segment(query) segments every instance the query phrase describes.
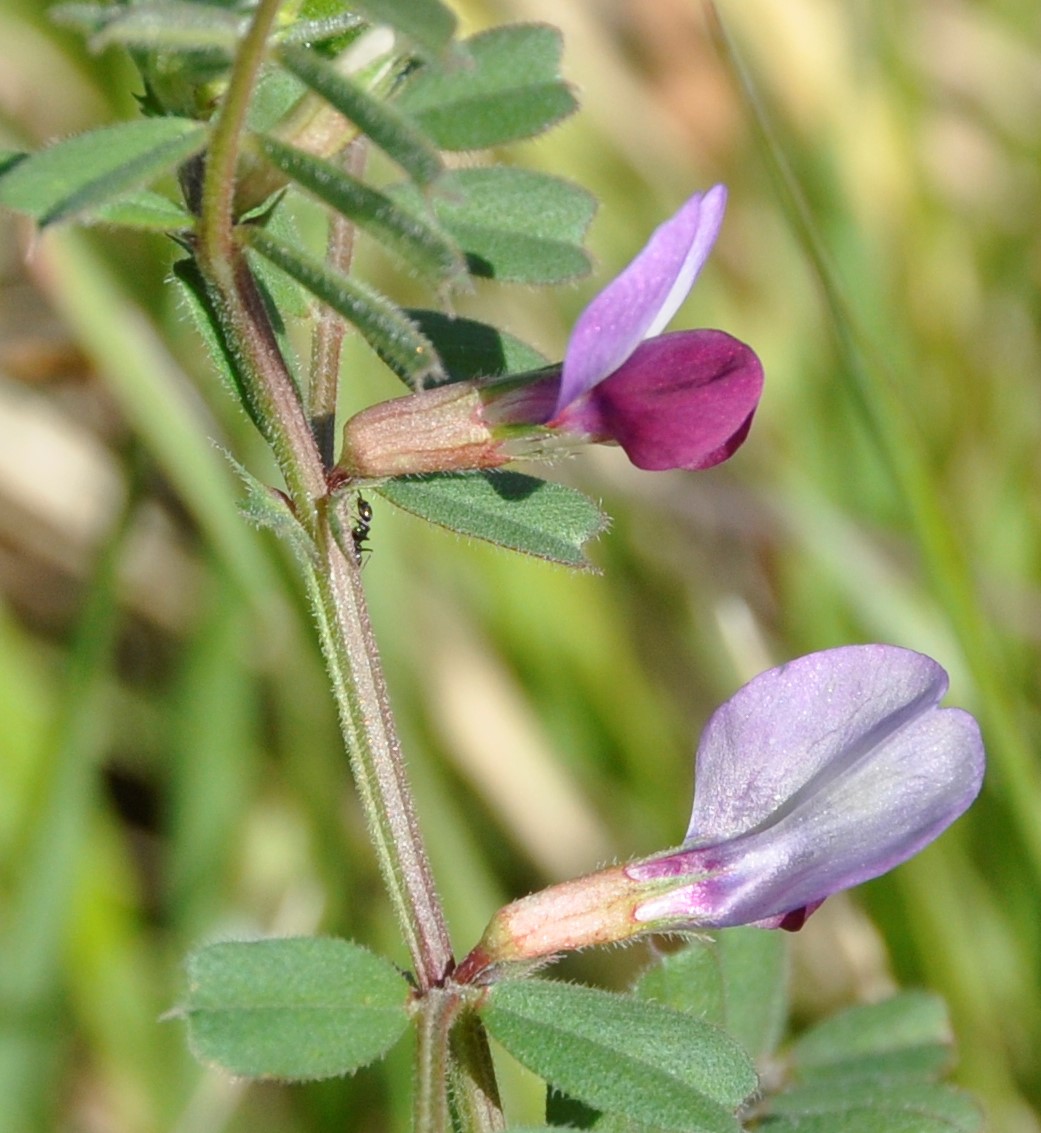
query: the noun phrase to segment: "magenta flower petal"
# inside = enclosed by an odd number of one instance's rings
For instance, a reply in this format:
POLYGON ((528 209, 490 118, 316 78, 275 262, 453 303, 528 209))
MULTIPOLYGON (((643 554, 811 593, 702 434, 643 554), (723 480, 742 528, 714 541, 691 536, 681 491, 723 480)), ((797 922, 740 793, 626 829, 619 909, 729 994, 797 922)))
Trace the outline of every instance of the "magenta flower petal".
POLYGON ((689 292, 718 235, 726 205, 726 188, 719 184, 703 194, 696 194, 670 219, 657 228, 642 251, 582 312, 571 335, 564 360, 557 412, 612 373, 631 355, 641 341, 663 330, 689 292))
POLYGON ((642 906, 640 920, 681 916, 697 924, 784 923, 787 915, 817 904, 830 894, 886 872, 921 849, 966 810, 981 788, 985 757, 977 723, 967 712, 938 707, 948 683, 945 671, 928 657, 890 645, 849 646, 810 655, 756 677, 713 715, 698 750, 696 798, 687 837, 681 850, 630 868, 633 878, 693 876, 696 880, 642 906))
POLYGON ((628 360, 605 380, 566 407, 551 424, 578 433, 616 440, 636 466, 647 470, 704 469, 730 457, 745 438, 762 391, 763 373, 759 359, 749 347, 719 330, 698 330, 662 335, 642 343, 628 360))

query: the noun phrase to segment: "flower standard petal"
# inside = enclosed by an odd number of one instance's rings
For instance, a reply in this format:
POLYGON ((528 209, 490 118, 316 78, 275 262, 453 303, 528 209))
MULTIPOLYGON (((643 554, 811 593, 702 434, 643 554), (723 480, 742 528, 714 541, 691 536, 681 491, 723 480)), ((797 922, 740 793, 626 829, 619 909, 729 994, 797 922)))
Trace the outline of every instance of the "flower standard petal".
POLYGON ((835 775, 870 748, 879 736, 938 704, 947 689, 947 674, 937 662, 922 654, 887 644, 842 646, 806 655, 756 676, 715 712, 703 731, 696 758, 696 792, 687 840, 716 841, 747 832, 772 819, 779 806, 790 806, 792 798, 819 775, 835 775))
POLYGON ((718 235, 726 205, 726 188, 719 184, 703 194, 696 194, 670 219, 657 228, 642 251, 582 312, 570 337, 563 365, 557 412, 615 371, 645 338, 660 332, 677 310, 691 288, 718 235))
MULTIPOLYGON (((690 885, 640 907, 639 919, 656 919, 664 914, 700 925, 717 926, 780 921, 787 913, 818 904, 833 893, 883 874, 917 853, 965 811, 979 791, 983 762, 979 731, 972 717, 959 709, 934 709, 888 737, 869 755, 782 814, 776 823, 725 842, 679 852, 667 868, 705 875, 690 885)), ((656 872, 653 864, 637 872, 644 881, 656 872)))

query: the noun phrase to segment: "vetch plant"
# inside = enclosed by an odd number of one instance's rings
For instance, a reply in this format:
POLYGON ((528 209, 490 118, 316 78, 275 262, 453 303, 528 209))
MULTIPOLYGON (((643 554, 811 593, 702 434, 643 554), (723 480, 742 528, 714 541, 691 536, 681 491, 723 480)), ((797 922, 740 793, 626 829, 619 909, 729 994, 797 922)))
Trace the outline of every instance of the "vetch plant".
POLYGON ((519 457, 549 457, 592 443, 618 443, 639 469, 705 469, 730 458, 746 438, 763 388, 763 369, 752 349, 720 330, 664 332, 701 270, 722 226, 726 189, 694 194, 580 315, 559 367, 495 327, 435 310, 406 309, 353 275, 353 235, 363 231, 430 284, 436 302, 478 278, 546 285, 576 279, 589 269, 582 242, 594 203, 578 186, 502 163, 452 168, 444 153, 491 149, 547 131, 576 106, 559 72, 560 35, 541 24, 504 27, 458 42, 453 14, 437 0, 370 0, 356 4, 260 0, 247 11, 183 1, 142 5, 61 4, 57 13, 100 47, 123 46, 141 71, 143 118, 55 144, 36 154, 0 154, 0 202, 47 227, 69 221, 167 233, 182 253, 172 272, 219 373, 269 445, 282 480, 269 487, 241 468, 247 517, 277 533, 295 553, 318 632, 366 827, 410 965, 408 972, 351 940, 304 938, 212 943, 191 954, 182 1016, 196 1056, 241 1077, 305 1080, 349 1073, 382 1057, 410 1026, 415 1040, 413 1127, 418 1133, 473 1133, 507 1127, 487 1034, 547 1082, 546 1127, 701 1131, 884 1128, 893 1098, 927 1130, 978 1127, 973 1105, 935 1083, 949 1048, 944 1008, 929 996, 908 996, 821 1024, 788 1049, 789 1079, 760 1083, 754 1059, 772 1055, 784 1033, 784 966, 779 933, 731 931, 655 961, 625 994, 530 977, 532 969, 563 952, 650 935, 747 925, 797 928, 827 895, 893 868, 932 840, 973 801, 983 776, 983 746, 972 716, 940 705, 947 675, 932 659, 892 645, 850 646, 805 656, 755 678, 714 714, 701 739, 692 825, 679 848, 548 888, 501 908, 481 940, 457 966, 417 812, 360 577, 372 525, 371 492, 443 527, 565 565, 588 569, 585 545, 607 525, 600 507, 577 490, 499 467, 519 457), (341 345, 350 326, 411 390, 363 410, 346 422, 341 452, 334 451, 341 345), (293 206, 303 196, 323 210, 329 228, 324 258, 295 236, 293 206), (287 327, 302 309, 311 329, 309 366, 297 358, 287 327), (377 148, 399 180, 377 184, 366 173, 366 152, 377 148), (898 1088, 865 1098, 865 1075, 887 1081, 911 1053, 898 1088), (166 173, 178 198, 149 188, 166 173))

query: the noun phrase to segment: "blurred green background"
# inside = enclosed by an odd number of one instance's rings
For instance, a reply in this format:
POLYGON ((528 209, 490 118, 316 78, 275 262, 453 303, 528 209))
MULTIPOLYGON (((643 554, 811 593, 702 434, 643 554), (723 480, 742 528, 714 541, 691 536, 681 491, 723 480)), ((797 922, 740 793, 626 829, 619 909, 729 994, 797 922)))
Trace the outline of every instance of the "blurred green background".
MULTIPOLYGON (((885 640, 932 653, 952 672, 951 700, 980 715, 991 759, 983 797, 966 818, 913 863, 823 908, 792 943, 796 1019, 903 984, 934 987, 950 1000, 961 1054, 958 1079, 983 1097, 993 1131, 1037 1131, 1041 1089, 1041 835, 1039 382, 1041 378, 1041 15, 1035 2, 726 0, 719 7, 770 124, 764 136, 693 0, 457 3, 465 32, 513 19, 561 24, 583 113, 512 157, 581 182, 603 198, 590 242, 599 262, 590 280, 555 292, 491 286, 459 304, 559 357, 576 312, 690 191, 725 180, 732 200, 719 247, 675 326, 720 326, 753 344, 769 381, 749 442, 732 462, 708 473, 641 474, 616 451, 593 451, 550 470, 602 500, 615 524, 592 551, 602 575, 580 576, 456 539, 378 505, 365 577, 454 939, 465 952, 503 901, 601 863, 675 844, 686 826, 696 734, 710 710, 756 671, 795 655, 844 642, 885 640), (795 205, 770 153, 782 153, 805 207, 795 205)), ((408 1118, 408 1049, 350 1081, 282 1088, 231 1083, 194 1065, 177 1021, 158 1021, 181 995, 183 953, 210 938, 322 932, 350 935, 405 961, 365 842, 306 610, 288 556, 234 516, 238 486, 210 438, 264 476, 271 466, 244 419, 222 393, 165 277, 174 249, 159 239, 64 232, 42 237, 0 217, 0 1129, 136 1132, 399 1129, 408 1118)), ((29 146, 134 113, 132 71, 116 51, 93 58, 33 0, 0 0, 0 146, 29 146)), ((345 359, 345 408, 399 392, 392 378, 358 346, 345 359)), ((634 951, 580 957, 565 972, 620 985, 642 958, 634 951)), ((395 297, 415 302, 416 288, 374 254, 362 268, 395 297)), ((505 1081, 519 1121, 538 1118, 538 1094, 519 1070, 505 1081)))

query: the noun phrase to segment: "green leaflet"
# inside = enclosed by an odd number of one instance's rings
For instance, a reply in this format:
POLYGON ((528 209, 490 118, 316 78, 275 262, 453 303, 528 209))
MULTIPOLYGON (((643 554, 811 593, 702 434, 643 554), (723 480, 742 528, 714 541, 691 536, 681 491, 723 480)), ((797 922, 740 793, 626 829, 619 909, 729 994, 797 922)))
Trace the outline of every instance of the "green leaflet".
POLYGON ((466 278, 466 264, 456 246, 431 224, 401 208, 388 197, 347 173, 335 164, 290 146, 272 137, 259 137, 256 142, 266 158, 300 186, 369 232, 385 246, 432 280, 458 282, 466 278))
POLYGON ((718 931, 714 939, 695 939, 678 951, 661 956, 637 981, 636 994, 721 1025, 753 1055, 770 1053, 780 1040, 786 1017, 786 947, 782 935, 749 926, 718 931))
MULTIPOLYGON (((572 183, 540 173, 503 166, 463 169, 444 174, 429 205, 434 217, 466 253, 472 275, 533 284, 551 284, 576 279, 588 273, 591 261, 581 245, 596 208, 596 201, 589 193, 572 183)), ((429 206, 412 185, 398 185, 391 190, 393 197, 422 216, 429 206)))
POLYGON ((449 44, 455 31, 456 18, 450 9, 437 0, 354 0, 352 7, 374 23, 387 25, 402 33, 424 54, 433 55, 441 54, 449 44))
POLYGON ((923 992, 907 992, 878 1003, 855 1006, 818 1024, 801 1037, 791 1048, 797 1074, 801 1079, 872 1078, 877 1081, 893 1078, 919 1077, 926 1079, 937 1076, 949 1068, 952 1060, 952 1035, 946 1005, 938 996, 923 992))
MULTIPOLYGON (((835 1110, 827 1113, 769 1118, 757 1126, 765 1133, 960 1133, 963 1127, 952 1123, 946 1116, 915 1111, 897 1112, 882 1105, 877 1108, 862 1110, 835 1110)), ((974 1129, 982 1129, 978 1121, 974 1129)))
MULTIPOLYGON (((227 339, 219 314, 195 260, 188 257, 173 264, 173 275, 179 284, 190 314, 207 348, 212 364, 232 395, 241 405, 260 433, 272 444, 274 438, 258 405, 253 402, 250 382, 240 372, 240 363, 227 339)), ((294 353, 280 312, 289 310, 294 313, 292 304, 302 296, 293 282, 266 262, 262 262, 255 273, 257 286, 271 317, 271 325, 287 370, 299 393, 299 380, 294 353)))
POLYGON ((294 107, 307 92, 306 86, 288 72, 277 68, 271 68, 262 74, 253 94, 247 115, 247 125, 251 130, 262 132, 276 128, 292 111, 294 107))
POLYGON ((189 119, 169 117, 144 119, 116 124, 62 141, 18 161, 0 175, 0 205, 29 214, 43 226, 81 214, 95 212, 173 169, 205 146, 207 128, 189 119))
POLYGON ((750 1062, 736 1042, 717 1028, 670 1009, 632 997, 554 981, 530 980, 499 983, 490 989, 480 1013, 490 1033, 519 1061, 571 1096, 603 1110, 622 1114, 635 1120, 673 1130, 706 1133, 736 1133, 739 1127, 733 1111, 756 1089, 757 1079, 750 1062))
POLYGON ((302 563, 317 567, 320 557, 316 545, 296 516, 287 498, 281 493, 261 482, 227 452, 225 456, 245 485, 246 494, 239 506, 240 513, 255 526, 269 529, 289 546, 302 563))
MULTIPOLYGON (((242 12, 195 0, 140 0, 131 7, 86 3, 68 3, 56 5, 49 10, 50 18, 87 36, 92 50, 98 52, 113 44, 140 50, 151 50, 168 55, 195 53, 215 53, 230 59, 250 20, 242 12)), ((326 6, 320 17, 298 20, 279 29, 275 37, 284 42, 318 43, 341 37, 357 28, 362 23, 360 15, 343 11, 342 0, 326 6)))
POLYGON ((249 20, 241 14, 208 4, 193 3, 188 0, 160 0, 160 2, 139 2, 130 7, 75 3, 61 4, 51 9, 51 18, 88 35, 91 49, 97 52, 113 44, 142 49, 152 49, 170 53, 216 51, 230 57, 249 20))
MULTIPOLYGON (((765 1114, 757 1128, 774 1133, 978 1133, 981 1113, 973 1100, 961 1092, 933 1081, 950 1061, 950 1038, 945 1009, 937 997, 911 992, 881 1003, 854 1007, 812 1027, 789 1050, 784 1061, 797 1083, 759 1103, 765 1114)), ((780 935, 751 927, 719 931, 714 940, 694 941, 680 951, 660 957, 638 980, 637 994, 719 1024, 756 1055, 774 1051, 784 1024, 785 1002, 784 942, 780 935)), ((607 1133, 628 1133, 624 1123, 617 1128, 614 1118, 596 1119, 590 1127, 607 1133)))
POLYGON ((202 276, 194 259, 186 258, 174 263, 172 271, 193 322, 204 342, 211 362, 230 393, 241 406, 262 435, 271 440, 260 411, 249 395, 248 383, 242 379, 237 362, 224 336, 219 319, 202 276))
POLYGON ((452 318, 434 310, 409 309, 405 312, 436 349, 448 381, 458 381, 530 371, 543 367, 547 360, 536 350, 515 337, 490 325, 464 318, 452 318))
POLYGON ((441 69, 431 63, 417 71, 397 103, 441 149, 449 150, 475 150, 540 134, 575 110, 577 102, 558 72, 563 43, 559 31, 547 25, 525 24, 491 29, 463 42, 470 55, 468 64, 441 69))
POLYGON ((92 210, 90 222, 161 232, 185 231, 192 228, 195 219, 183 207, 163 196, 149 190, 139 190, 92 210))
POLYGON ((373 96, 351 79, 339 72, 334 65, 308 49, 287 44, 279 53, 280 60, 295 76, 357 126, 369 139, 407 172, 412 180, 421 185, 427 185, 441 175, 443 167, 439 153, 427 138, 394 107, 373 96))
POLYGON ((301 252, 299 248, 260 228, 241 229, 247 244, 352 323, 394 371, 413 387, 422 385, 426 377, 438 371, 438 359, 432 346, 398 307, 367 286, 301 252))
POLYGON ((211 944, 191 954, 187 962, 189 985, 187 1000, 177 1014, 186 1017, 191 1048, 200 1060, 241 1076, 298 1080, 323 1078, 348 1073, 382 1056, 407 1029, 408 984, 392 964, 350 941, 325 938, 292 938, 211 944))
POLYGON ((934 1080, 950 1066, 952 1052, 950 1029, 945 1006, 937 996, 911 991, 878 1003, 854 1006, 814 1026, 792 1045, 787 1056, 795 1084, 768 1100, 761 1128, 772 1133, 933 1133, 976 1133, 982 1126, 982 1114, 972 1098, 934 1080))
POLYGON ((592 500, 573 488, 510 471, 443 473, 388 481, 374 488, 380 495, 402 509, 459 534, 487 541, 506 548, 582 570, 595 569, 585 554, 584 545, 607 528, 609 520, 592 500))
POLYGON ((792 1089, 770 1100, 770 1116, 761 1127, 773 1133, 797 1129, 821 1133, 832 1130, 844 1133, 975 1133, 983 1127, 983 1116, 975 1100, 957 1089, 928 1082, 886 1083, 883 1089, 874 1079, 856 1082, 825 1083, 792 1089))
MULTIPOLYGON (((311 45, 333 41, 339 41, 332 46, 345 46, 356 34, 359 30, 364 30, 364 20, 356 12, 344 12, 342 0, 335 0, 325 7, 325 15, 301 19, 287 26, 277 37, 282 43, 298 43, 311 45)), ((305 10, 317 9, 318 5, 305 5, 305 10)))

